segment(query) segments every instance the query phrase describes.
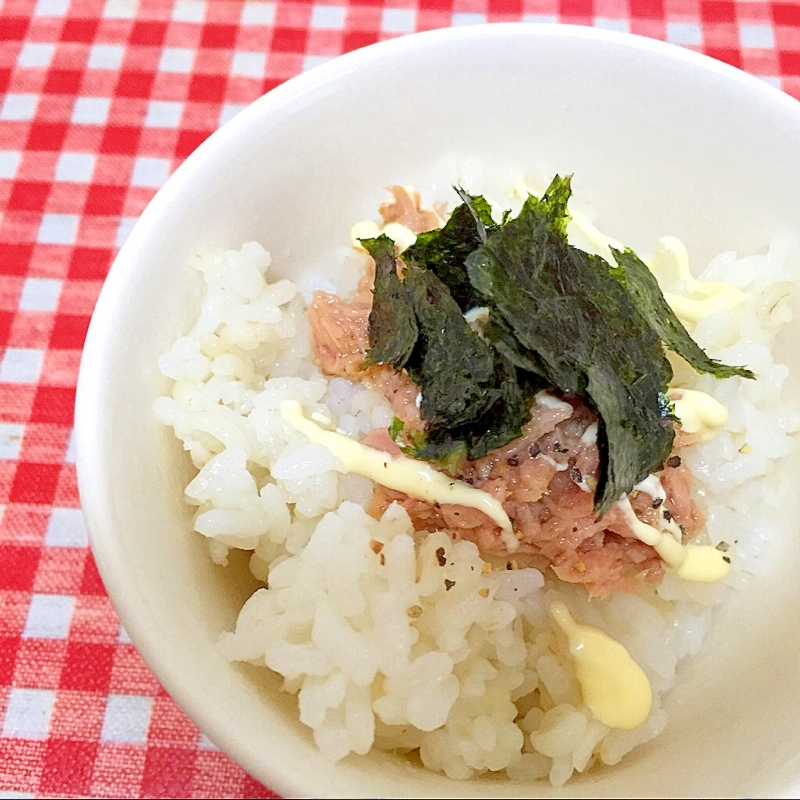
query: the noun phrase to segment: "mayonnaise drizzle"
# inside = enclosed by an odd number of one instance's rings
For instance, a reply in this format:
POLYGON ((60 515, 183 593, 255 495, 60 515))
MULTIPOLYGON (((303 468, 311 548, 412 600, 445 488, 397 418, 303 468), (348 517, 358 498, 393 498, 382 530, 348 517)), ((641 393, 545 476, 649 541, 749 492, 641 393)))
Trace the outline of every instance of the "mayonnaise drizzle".
MULTIPOLYGON (((663 236, 656 242, 653 259, 642 258, 644 262, 657 277, 662 279, 665 272, 672 273, 678 281, 683 283, 685 296, 663 290, 663 295, 667 303, 685 324, 693 324, 720 309, 732 308, 744 302, 746 295, 732 283, 716 281, 701 281, 691 275, 687 250, 684 244, 674 236, 663 236)), ((569 213, 571 218, 569 225, 572 229, 579 232, 593 251, 611 264, 617 265, 610 248, 625 250, 623 244, 599 230, 584 212, 570 204, 569 213)), ((513 187, 511 194, 524 201, 531 191, 523 180, 513 187)))
POLYGON ((690 271, 688 251, 682 241, 672 236, 664 236, 657 241, 652 262, 647 264, 657 277, 661 271, 671 270, 684 285, 687 297, 664 292, 665 299, 682 321, 694 323, 720 309, 735 307, 745 301, 746 295, 732 283, 724 282, 701 281, 693 277, 690 271), (701 297, 690 297, 697 294, 701 297))
POLYGON ((571 654, 575 663, 576 675, 584 702, 599 721, 611 727, 626 729, 636 728, 648 718, 652 705, 652 690, 648 679, 641 667, 634 661, 624 646, 597 628, 576 622, 563 602, 558 601, 551 604, 549 613, 567 637, 571 654))
POLYGON ((340 460, 345 471, 363 475, 388 488, 403 492, 407 495, 433 503, 462 505, 480 510, 500 526, 503 541, 510 552, 517 551, 519 543, 512 530, 512 523, 499 501, 486 492, 475 488, 434 469, 423 462, 401 455, 395 456, 364 445, 337 431, 327 430, 304 416, 302 406, 298 401, 288 400, 280 402, 280 413, 284 420, 312 441, 323 445, 340 460))
POLYGON ((676 575, 685 580, 710 583, 721 580, 727 576, 731 569, 730 558, 712 545, 684 544, 680 541, 680 529, 672 523, 665 523, 666 530, 660 530, 640 520, 636 515, 626 495, 617 504, 636 538, 653 547, 663 561, 675 569, 676 575))
POLYGON ((350 239, 353 247, 360 250, 364 249, 359 240, 364 239, 376 238, 382 234, 385 234, 394 241, 400 253, 415 243, 417 237, 413 231, 400 223, 394 222, 381 226, 374 221, 366 220, 357 223, 351 228, 350 239))
POLYGON ((689 434, 699 434, 699 442, 709 442, 728 421, 729 415, 728 410, 725 406, 710 395, 701 391, 681 388, 668 390, 668 396, 674 407, 675 416, 679 419, 682 430, 689 434))

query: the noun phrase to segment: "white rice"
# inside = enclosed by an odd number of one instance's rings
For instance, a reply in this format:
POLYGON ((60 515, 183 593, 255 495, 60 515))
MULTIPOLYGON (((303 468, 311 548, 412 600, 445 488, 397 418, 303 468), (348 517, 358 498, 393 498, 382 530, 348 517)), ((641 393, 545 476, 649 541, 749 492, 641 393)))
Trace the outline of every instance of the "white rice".
MULTIPOLYGON (((514 780, 548 779, 556 787, 596 764, 614 764, 637 745, 658 735, 668 722, 660 700, 675 682, 680 662, 700 648, 713 605, 725 595, 726 587, 684 583, 668 574, 659 590, 589 601, 585 591, 532 569, 491 572, 472 542, 453 542, 444 531, 416 538, 405 510, 393 504, 379 521, 365 514, 373 484, 361 476, 344 474, 335 456, 295 431, 278 413, 280 400, 298 399, 308 415, 324 409, 348 435, 360 439, 373 428, 388 427, 393 415, 386 399, 361 385, 323 376, 313 362, 303 296, 290 281, 267 281, 270 257, 259 244, 247 243, 238 251, 198 254, 194 264, 206 280, 207 292, 196 325, 159 360, 163 374, 174 380, 171 396, 156 401, 156 415, 176 432, 199 472, 186 489, 186 499, 197 507, 195 531, 207 538, 211 559, 225 565, 231 547, 251 551, 250 569, 264 584, 244 605, 234 631, 223 635, 218 645, 227 658, 265 666, 282 675, 284 690, 297 695, 300 721, 311 729, 319 750, 332 761, 376 747, 403 753, 417 751, 424 765, 461 780, 487 771, 504 771, 514 780), (566 641, 546 611, 555 599, 565 602, 575 617, 620 641, 644 670, 654 689, 654 706, 648 718, 637 730, 613 730, 596 720, 583 702, 566 641)), ((684 384, 711 393, 729 408, 730 421, 715 439, 685 455, 708 513, 707 536, 711 543, 730 542, 733 570, 727 584, 740 587, 755 569, 774 531, 779 461, 792 452, 798 420, 779 396, 788 369, 774 362, 769 348, 776 333, 791 317, 788 299, 798 276, 789 270, 789 249, 775 244, 767 254, 738 258, 729 252, 716 258, 699 278, 732 282, 748 293, 746 304, 701 320, 693 334, 713 357, 754 369, 759 380, 692 378, 684 384)), ((361 264, 353 254, 352 287, 361 264)))

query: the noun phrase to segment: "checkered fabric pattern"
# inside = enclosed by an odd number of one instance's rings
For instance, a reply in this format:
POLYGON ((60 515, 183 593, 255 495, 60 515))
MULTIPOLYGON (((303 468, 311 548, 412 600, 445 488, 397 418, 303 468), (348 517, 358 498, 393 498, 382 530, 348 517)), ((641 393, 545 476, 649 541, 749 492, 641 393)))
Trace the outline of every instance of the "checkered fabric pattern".
POLYGON ((205 0, 0 0, 0 653, 0 797, 275 797, 217 750, 172 702, 131 646, 106 595, 90 553, 79 506, 72 445, 72 415, 79 358, 93 306, 112 259, 143 208, 172 171, 202 140, 246 105, 281 82, 346 51, 419 30, 496 21, 568 22, 642 34, 700 51, 744 69, 800 99, 800 0, 316 0, 252 2, 205 0))

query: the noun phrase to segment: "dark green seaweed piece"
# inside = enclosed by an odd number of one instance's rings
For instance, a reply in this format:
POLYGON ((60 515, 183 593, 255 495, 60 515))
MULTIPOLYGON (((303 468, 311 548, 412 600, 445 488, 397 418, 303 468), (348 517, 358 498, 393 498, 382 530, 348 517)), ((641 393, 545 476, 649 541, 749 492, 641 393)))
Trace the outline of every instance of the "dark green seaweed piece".
POLYGON ((367 353, 368 364, 386 363, 398 370, 403 368, 411 355, 418 338, 416 318, 402 281, 397 274, 394 242, 384 234, 376 238, 360 240, 362 245, 372 257, 375 262, 374 300, 369 317, 369 336, 370 348, 367 353))
POLYGON ((403 261, 434 272, 447 287, 453 298, 463 311, 482 305, 483 301, 469 281, 464 264, 467 256, 482 243, 481 230, 496 227, 493 222, 489 205, 482 196, 468 196, 471 203, 471 209, 464 203, 456 207, 442 228, 418 234, 416 241, 402 253, 403 261))
POLYGON ((539 371, 560 390, 584 395, 600 415, 600 440, 609 457, 602 460, 595 509, 601 515, 622 495, 662 464, 670 450, 674 434, 660 400, 672 373, 657 334, 650 328, 620 284, 611 275, 606 261, 568 245, 566 236, 569 179, 556 177, 543 198, 528 197, 518 217, 489 235, 485 244, 466 259, 470 281, 491 303, 493 309, 524 350, 537 354, 539 371))
POLYGON ((648 267, 638 257, 633 251, 627 248, 623 251, 610 248, 619 268, 612 268, 611 273, 627 291, 636 307, 652 328, 656 331, 667 348, 680 355, 697 371, 711 374, 718 378, 727 378, 735 376, 754 379, 753 372, 743 367, 729 366, 709 357, 696 343, 665 300, 655 277, 648 267))
POLYGON ((442 281, 432 272, 411 264, 406 267, 403 284, 415 315, 419 337, 407 366, 408 372, 419 386, 422 394, 419 412, 429 427, 450 429, 477 420, 492 400, 492 394, 498 391, 494 383, 495 362, 492 350, 468 325, 459 307, 442 281))

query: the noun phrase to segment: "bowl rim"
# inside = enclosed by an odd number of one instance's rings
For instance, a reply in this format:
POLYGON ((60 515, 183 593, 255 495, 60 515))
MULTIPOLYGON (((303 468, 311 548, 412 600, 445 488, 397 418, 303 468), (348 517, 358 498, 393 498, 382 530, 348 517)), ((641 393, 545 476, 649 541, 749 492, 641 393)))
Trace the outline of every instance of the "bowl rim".
POLYGON ((246 770, 284 796, 302 795, 306 790, 293 762, 257 762, 242 751, 234 735, 227 730, 219 715, 196 701, 194 694, 185 688, 180 675, 186 668, 148 627, 132 597, 124 590, 128 575, 124 550, 110 523, 114 517, 105 471, 102 426, 97 423, 104 417, 102 382, 103 366, 112 354, 105 332, 112 327, 116 308, 125 302, 126 284, 136 269, 138 248, 158 227, 161 213, 195 173, 202 172, 205 162, 241 130, 248 128, 253 120, 275 112, 326 85, 339 80, 389 54, 407 52, 457 41, 468 42, 490 37, 517 36, 533 40, 545 37, 598 42, 645 51, 708 72, 762 93, 768 100, 800 118, 800 102, 780 89, 740 69, 693 50, 642 35, 572 24, 529 22, 503 22, 441 28, 398 36, 339 56, 291 78, 250 103, 234 117, 215 131, 184 160, 149 202, 116 255, 103 284, 91 319, 80 360, 74 415, 76 473, 82 512, 86 523, 91 551, 110 599, 135 648, 167 692, 202 731, 246 770))

